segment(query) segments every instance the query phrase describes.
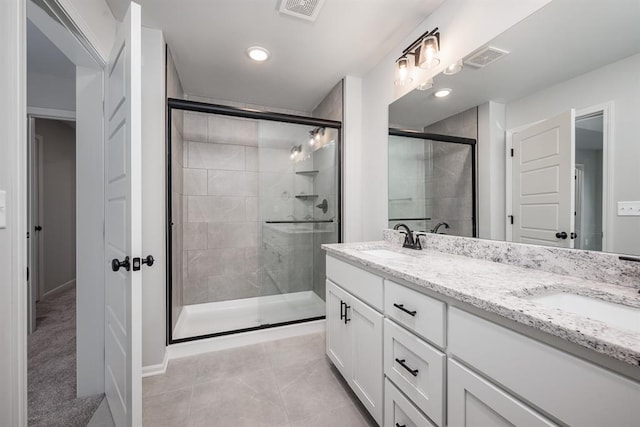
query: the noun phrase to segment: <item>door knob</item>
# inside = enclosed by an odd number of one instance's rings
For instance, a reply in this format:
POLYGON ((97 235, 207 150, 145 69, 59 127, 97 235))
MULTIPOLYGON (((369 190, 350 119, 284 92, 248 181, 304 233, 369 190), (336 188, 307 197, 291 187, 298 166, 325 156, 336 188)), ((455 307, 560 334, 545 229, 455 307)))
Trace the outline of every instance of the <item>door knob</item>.
POLYGON ((142 258, 142 259, 137 257, 133 258, 133 271, 139 271, 141 267, 141 265, 146 264, 149 266, 149 267, 153 265, 155 260, 154 259, 152 255, 148 255, 146 258, 142 258))
POLYGON ((41 231, 42 229, 42 227, 38 225, 36 226, 35 227, 35 231, 41 231))
POLYGON ((126 271, 130 271, 130 265, 129 256, 126 256, 124 260, 120 261, 116 258, 113 259, 111 263, 112 269, 115 272, 119 271, 120 267, 124 267, 126 271))
POLYGON ((558 232, 555 234, 556 238, 561 239, 567 239, 568 235, 566 232, 562 231, 563 232, 558 232))

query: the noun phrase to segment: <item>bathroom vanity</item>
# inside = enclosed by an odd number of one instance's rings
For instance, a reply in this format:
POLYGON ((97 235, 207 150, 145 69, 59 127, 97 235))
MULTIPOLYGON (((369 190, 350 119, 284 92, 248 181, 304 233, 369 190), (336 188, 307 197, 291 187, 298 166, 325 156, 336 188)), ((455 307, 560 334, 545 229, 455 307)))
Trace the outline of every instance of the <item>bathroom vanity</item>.
MULTIPOLYGON (((636 265, 610 263, 605 269, 607 259, 580 259, 594 254, 576 251, 530 254, 539 269, 511 265, 494 251, 512 252, 560 250, 455 237, 430 235, 422 238, 426 251, 403 249, 393 232, 385 231, 386 242, 323 245, 327 252, 327 324, 326 353, 376 421, 383 426, 547 426, 564 425, 587 426, 637 426, 640 419, 640 271, 636 265), (473 245, 483 245, 484 258, 503 261, 497 262, 457 254, 474 255, 473 245), (564 261, 567 271, 584 264, 580 274, 556 274, 564 261), (607 282, 590 280, 583 277, 611 279, 607 282), (503 248, 486 248, 493 244, 503 248)), ((609 254, 599 254, 595 257, 614 257, 609 254)))

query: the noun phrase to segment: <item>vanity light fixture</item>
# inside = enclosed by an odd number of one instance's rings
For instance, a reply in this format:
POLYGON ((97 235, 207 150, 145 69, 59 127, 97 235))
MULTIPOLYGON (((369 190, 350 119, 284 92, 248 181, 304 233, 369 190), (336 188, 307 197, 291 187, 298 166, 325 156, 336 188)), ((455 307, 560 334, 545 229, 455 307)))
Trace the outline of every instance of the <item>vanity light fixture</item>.
POLYGON ((412 79, 409 75, 409 62, 407 57, 403 56, 396 61, 397 71, 397 77, 394 83, 397 86, 403 86, 408 83, 412 83, 412 79))
POLYGON ((459 73, 463 68, 463 62, 461 59, 450 65, 443 70, 443 74, 448 75, 453 75, 459 73))
POLYGON ((428 89, 432 88, 434 83, 433 79, 426 79, 428 80, 424 81, 417 86, 416 89, 422 91, 428 90, 428 89))
POLYGON ((309 131, 310 137, 309 141, 309 145, 313 146, 316 142, 319 142, 321 137, 324 136, 325 131, 325 127, 319 127, 309 131))
MULTIPOLYGON (((405 49, 403 50, 402 54, 396 61, 396 78, 394 82, 396 86, 402 86, 414 80, 409 76, 410 66, 426 69, 432 68, 440 63, 439 55, 440 45, 440 34, 437 27, 432 30, 428 30, 405 49), (413 64, 408 63, 410 54, 415 58, 413 64)), ((429 89, 427 81, 420 84, 424 89, 423 90, 429 89)))
POLYGON ((252 46, 247 49, 246 52, 250 59, 257 62, 262 62, 266 61, 269 57, 270 53, 267 49, 260 46, 252 46))
POLYGON ((417 64, 420 68, 427 69, 432 68, 440 63, 439 54, 439 33, 428 35, 422 39, 420 46, 419 54, 416 58, 417 64))
POLYGON ((434 94, 434 96, 438 98, 442 98, 446 97, 450 95, 452 91, 452 89, 448 88, 438 89, 434 94))
POLYGON ((297 156, 298 155, 302 153, 302 146, 300 145, 296 145, 298 146, 293 146, 290 151, 290 157, 292 160, 296 158, 297 156))

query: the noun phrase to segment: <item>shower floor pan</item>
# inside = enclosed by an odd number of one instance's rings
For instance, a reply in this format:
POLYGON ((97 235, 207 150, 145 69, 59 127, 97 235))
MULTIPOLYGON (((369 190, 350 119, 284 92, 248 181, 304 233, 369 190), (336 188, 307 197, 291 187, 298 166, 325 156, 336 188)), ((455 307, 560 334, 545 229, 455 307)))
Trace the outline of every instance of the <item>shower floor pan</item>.
POLYGON ((325 302, 316 294, 312 291, 305 291, 286 294, 266 296, 184 306, 179 317, 173 332, 173 339, 180 339, 261 326, 267 324, 274 324, 318 317, 325 315, 325 302))

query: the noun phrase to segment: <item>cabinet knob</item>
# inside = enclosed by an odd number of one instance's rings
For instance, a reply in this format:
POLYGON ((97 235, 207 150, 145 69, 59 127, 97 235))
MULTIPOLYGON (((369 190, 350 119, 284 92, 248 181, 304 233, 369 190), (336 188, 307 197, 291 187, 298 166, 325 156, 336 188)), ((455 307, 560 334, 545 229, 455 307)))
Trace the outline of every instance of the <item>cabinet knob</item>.
POLYGON ((565 231, 561 231, 563 232, 558 232, 555 234, 556 238, 561 239, 567 239, 568 235, 565 231))

